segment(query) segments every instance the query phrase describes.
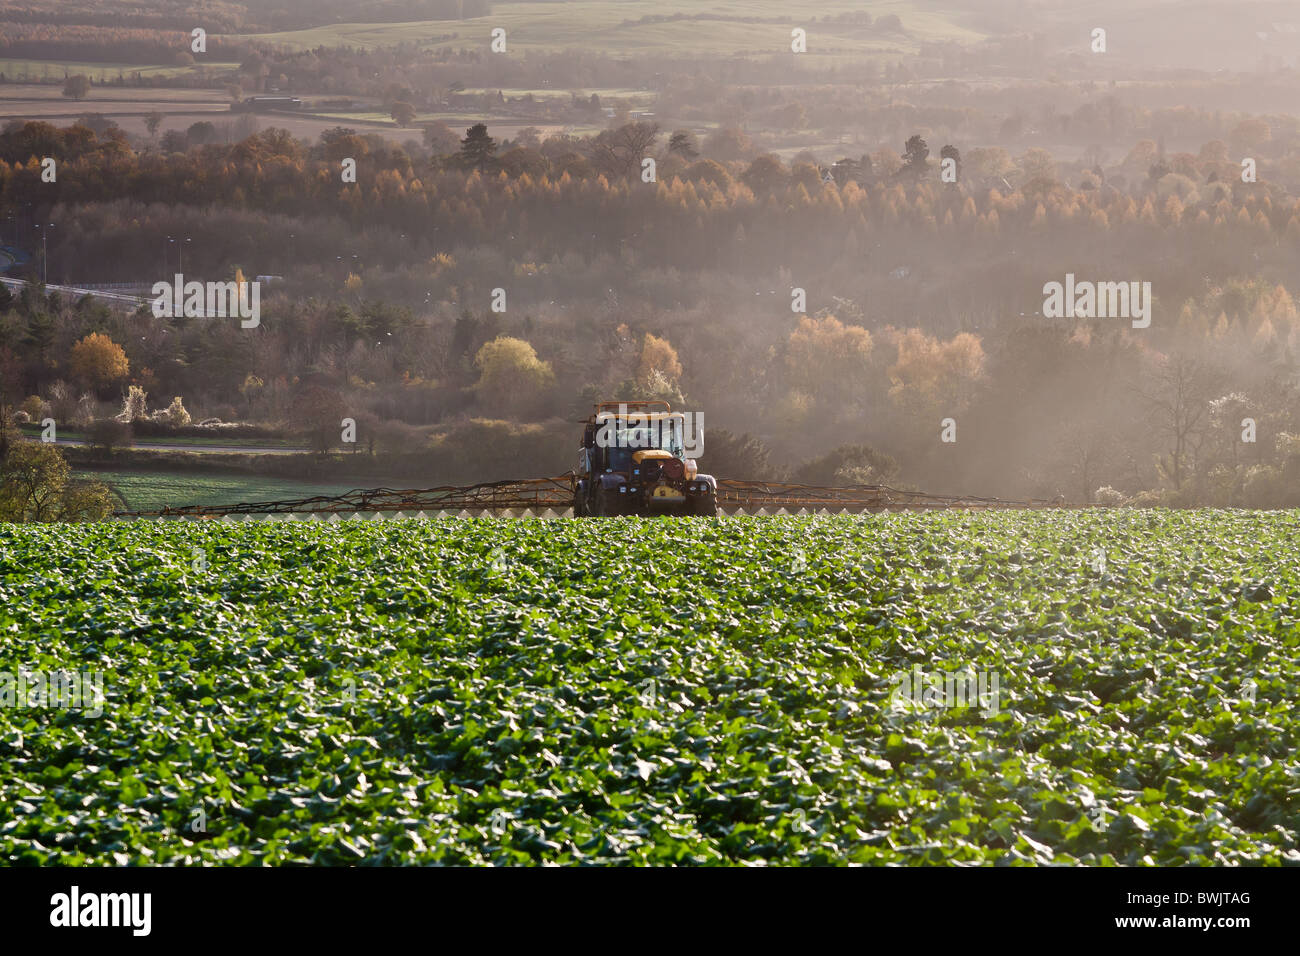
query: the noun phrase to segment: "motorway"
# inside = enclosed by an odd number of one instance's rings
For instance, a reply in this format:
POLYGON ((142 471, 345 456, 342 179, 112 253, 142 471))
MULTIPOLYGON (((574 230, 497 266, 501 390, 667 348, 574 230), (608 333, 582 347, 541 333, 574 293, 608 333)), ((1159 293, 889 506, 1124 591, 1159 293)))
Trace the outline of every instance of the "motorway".
MULTIPOLYGON (((141 306, 150 304, 152 299, 144 297, 100 290, 88 289, 60 285, 46 284, 46 291, 70 295, 78 298, 88 295, 106 303, 132 312, 141 306)), ((26 280, 4 277, 0 277, 0 283, 15 291, 20 291, 29 284, 26 280)))

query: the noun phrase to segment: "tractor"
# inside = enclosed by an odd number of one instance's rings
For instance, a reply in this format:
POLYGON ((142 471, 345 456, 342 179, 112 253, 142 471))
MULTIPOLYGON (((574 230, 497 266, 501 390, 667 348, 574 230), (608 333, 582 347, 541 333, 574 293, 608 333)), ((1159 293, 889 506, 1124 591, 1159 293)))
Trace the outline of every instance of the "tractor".
POLYGON ((710 475, 701 474, 692 455, 701 452, 703 441, 702 428, 691 428, 696 418, 673 412, 665 401, 598 402, 592 415, 585 421, 576 476, 573 510, 575 516, 662 515, 717 516, 717 481, 710 475))

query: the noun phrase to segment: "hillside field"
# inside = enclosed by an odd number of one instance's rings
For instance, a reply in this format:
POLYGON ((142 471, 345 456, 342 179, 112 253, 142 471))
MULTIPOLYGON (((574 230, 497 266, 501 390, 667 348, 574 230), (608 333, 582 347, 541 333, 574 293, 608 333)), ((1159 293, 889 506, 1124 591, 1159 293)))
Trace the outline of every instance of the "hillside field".
POLYGON ((102 672, 102 710, 9 705, 0 708, 0 861, 8 863, 650 863, 1299 864, 1296 670, 1300 657, 1300 513, 1112 510, 771 518, 558 520, 410 519, 332 523, 123 522, 76 526, 0 525, 0 658, 11 673, 102 672), (983 695, 954 696, 955 672, 968 672, 983 695))
POLYGON ((563 3, 494 3, 489 17, 392 23, 340 23, 296 31, 256 35, 254 39, 298 49, 343 45, 366 49, 412 42, 426 48, 470 48, 480 43, 486 50, 494 28, 506 29, 508 49, 544 51, 591 49, 614 55, 673 53, 722 56, 789 52, 792 27, 808 30, 808 57, 915 52, 920 41, 974 43, 985 35, 962 25, 970 14, 945 5, 896 0, 864 4, 857 0, 829 0, 817 3, 776 3, 771 0, 735 0, 725 3, 703 4, 674 0, 628 0, 618 3, 576 0, 563 3), (819 50, 816 20, 861 11, 865 8, 874 20, 894 13, 904 20, 905 34, 851 24, 826 25, 819 50), (639 21, 646 17, 691 17, 709 13, 716 18, 639 21))

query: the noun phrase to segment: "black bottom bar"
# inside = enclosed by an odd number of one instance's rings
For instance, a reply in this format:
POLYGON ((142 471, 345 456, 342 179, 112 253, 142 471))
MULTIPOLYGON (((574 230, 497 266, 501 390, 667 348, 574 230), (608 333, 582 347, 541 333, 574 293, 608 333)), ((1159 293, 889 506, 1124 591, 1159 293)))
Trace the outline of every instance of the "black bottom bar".
POLYGON ((496 943, 511 938, 562 945, 670 934, 680 940, 771 938, 797 932, 826 943, 847 930, 865 941, 908 938, 949 944, 1043 931, 1045 944, 1130 940, 1134 946, 1180 945, 1193 938, 1228 947, 1283 932, 1294 926, 1293 902, 1300 878, 1295 869, 918 869, 891 868, 824 872, 764 871, 615 873, 422 869, 80 869, 0 870, 9 952, 28 941, 119 941, 129 946, 177 944, 291 946, 360 944, 383 947, 408 936, 446 943, 466 934, 496 943), (79 923, 100 911, 120 926, 70 926, 75 885, 79 923), (149 894, 109 900, 98 894, 149 894))

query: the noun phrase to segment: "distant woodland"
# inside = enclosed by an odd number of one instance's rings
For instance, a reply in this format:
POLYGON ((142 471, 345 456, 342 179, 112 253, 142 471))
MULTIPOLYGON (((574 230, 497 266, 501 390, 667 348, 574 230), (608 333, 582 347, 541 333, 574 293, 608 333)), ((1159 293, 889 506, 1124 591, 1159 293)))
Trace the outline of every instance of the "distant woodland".
POLYGON ((1300 249, 1300 200, 1272 182, 1245 183, 1227 142, 1171 155, 1142 140, 1119 163, 1063 172, 1044 150, 931 149, 918 135, 890 151, 820 163, 754 155, 739 130, 722 130, 701 142, 634 122, 591 137, 497 142, 485 128, 457 137, 435 128, 409 150, 341 127, 309 145, 271 128, 230 144, 176 141, 136 148, 118 131, 27 123, 0 134, 0 196, 17 230, 48 220, 50 281, 102 282, 169 279, 180 263, 169 237, 184 237, 184 272, 204 279, 272 274, 259 329, 217 319, 160 319, 30 291, 0 294, 0 369, 10 405, 69 421, 115 412, 132 384, 164 405, 178 395, 194 418, 291 423, 303 389, 369 427, 368 453, 405 452, 445 430, 499 421, 539 434, 536 471, 568 467, 564 421, 596 397, 660 396, 707 413, 706 464, 721 475, 899 483, 940 491, 1197 502, 1283 504, 1295 495, 1300 464, 1300 404, 1295 375, 1300 326, 1287 270, 1300 249), (1043 284, 1066 276, 1152 283, 1154 320, 1143 330, 1122 319, 1044 319, 1043 284), (122 348, 121 374, 104 376, 71 361, 78 344, 94 333, 122 348), (58 183, 41 183, 38 156, 59 156, 58 183), (941 152, 960 170, 957 183, 943 182, 941 152), (656 159, 657 182, 643 182, 643 159, 656 159), (341 164, 356 159, 357 182, 342 182, 341 164), (943 420, 955 422, 955 441, 940 441, 943 420))

